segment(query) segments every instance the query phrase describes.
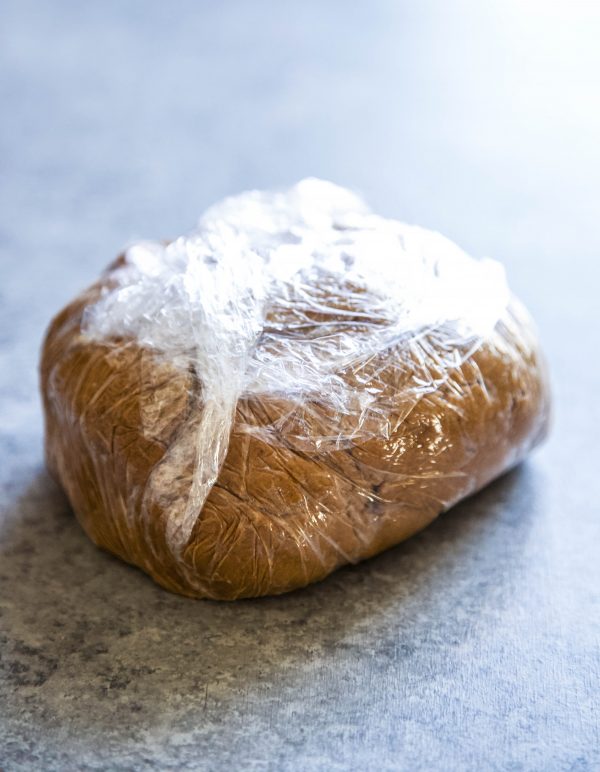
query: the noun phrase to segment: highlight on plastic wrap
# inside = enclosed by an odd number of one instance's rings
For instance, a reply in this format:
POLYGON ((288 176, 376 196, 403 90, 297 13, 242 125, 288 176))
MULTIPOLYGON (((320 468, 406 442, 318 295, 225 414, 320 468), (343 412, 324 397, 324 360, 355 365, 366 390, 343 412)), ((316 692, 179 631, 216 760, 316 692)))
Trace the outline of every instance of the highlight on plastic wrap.
POLYGON ((546 432, 549 400, 545 368, 528 314, 510 292, 500 263, 473 259, 440 234, 372 214, 359 197, 331 183, 308 178, 285 192, 244 192, 208 209, 192 232, 169 243, 145 242, 132 245, 104 276, 56 318, 45 342, 42 363, 49 465, 65 488, 86 531, 99 544, 143 568, 164 586, 192 596, 230 598, 282 592, 322 578, 343 563, 358 561, 407 537, 448 507, 518 461, 546 432), (125 434, 131 444, 123 448, 117 440, 125 434))

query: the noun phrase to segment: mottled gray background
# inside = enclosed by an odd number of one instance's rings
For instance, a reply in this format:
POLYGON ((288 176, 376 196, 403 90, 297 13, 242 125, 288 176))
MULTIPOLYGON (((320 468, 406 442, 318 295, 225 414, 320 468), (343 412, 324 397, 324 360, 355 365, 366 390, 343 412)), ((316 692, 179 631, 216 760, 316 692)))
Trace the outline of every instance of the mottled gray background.
POLYGON ((326 2, 184 2, 34 2, 0 0, 0 656, 0 769, 529 770, 600 770, 598 707, 600 604, 598 287, 600 244, 600 6, 591 2, 326 2), (286 597, 230 605, 181 599, 156 588, 144 575, 95 549, 81 533, 64 499, 44 472, 36 361, 46 320, 132 238, 172 236, 188 229, 207 204, 240 189, 284 184, 315 174, 358 188, 380 212, 439 229, 477 255, 503 259, 514 287, 536 315, 552 368, 557 409, 553 437, 527 464, 442 518, 421 535, 369 563, 338 573, 322 584, 286 597))

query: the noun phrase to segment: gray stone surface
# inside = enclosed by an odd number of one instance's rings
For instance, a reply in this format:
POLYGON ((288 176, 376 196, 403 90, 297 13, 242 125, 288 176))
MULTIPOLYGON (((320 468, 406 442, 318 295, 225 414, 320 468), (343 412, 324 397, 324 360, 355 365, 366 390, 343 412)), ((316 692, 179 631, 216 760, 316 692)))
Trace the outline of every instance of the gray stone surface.
POLYGON ((595 4, 336 2, 36 2, 1 0, 0 7, 0 769, 583 770, 600 769, 598 710, 600 603, 598 431, 599 422, 598 289, 600 144, 598 14, 595 4), (186 230, 205 206, 228 192, 289 183, 311 173, 361 189, 377 210, 444 231, 475 254, 504 259, 511 281, 537 317, 552 367, 556 406, 554 435, 527 464, 452 511, 411 541, 364 565, 341 571, 322 584, 282 598, 228 604, 190 601, 165 593, 139 572, 98 551, 84 538, 63 497, 44 472, 36 368, 39 345, 47 319, 132 238, 169 236, 186 230))

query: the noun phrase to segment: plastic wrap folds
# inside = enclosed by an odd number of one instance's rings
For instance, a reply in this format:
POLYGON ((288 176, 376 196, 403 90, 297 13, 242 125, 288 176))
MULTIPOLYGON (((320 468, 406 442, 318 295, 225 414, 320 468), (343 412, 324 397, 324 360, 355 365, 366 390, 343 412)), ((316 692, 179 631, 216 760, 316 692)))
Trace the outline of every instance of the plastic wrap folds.
POLYGON ((195 231, 170 243, 144 242, 130 247, 115 283, 86 313, 84 329, 88 336, 103 340, 132 338, 187 368, 191 363, 202 383, 203 416, 196 429, 196 466, 187 506, 170 530, 175 547, 184 546, 225 458, 236 407, 241 396, 285 398, 289 409, 272 424, 248 425, 244 430, 261 434, 266 443, 279 443, 282 433, 298 447, 322 451, 393 433, 391 417, 397 424, 423 394, 437 390, 452 369, 461 365, 491 332, 508 304, 508 289, 501 265, 491 260, 475 261, 442 235, 372 214, 359 197, 331 183, 309 178, 285 192, 251 192, 229 198, 207 210, 195 231), (386 363, 392 351, 397 375, 379 380, 377 370, 385 353, 386 363))
POLYGON ((206 212, 193 232, 169 243, 145 242, 132 245, 93 285, 73 300, 52 322, 42 351, 41 376, 46 422, 46 451, 49 468, 62 484, 84 529, 97 544, 142 568, 164 587, 190 596, 229 599, 279 593, 317 581, 345 563, 360 561, 401 541, 432 521, 438 514, 518 462, 545 434, 550 404, 545 367, 528 313, 509 291, 502 266, 491 260, 474 260, 441 235, 372 214, 359 197, 330 183, 308 178, 284 192, 250 192, 224 200, 206 212))

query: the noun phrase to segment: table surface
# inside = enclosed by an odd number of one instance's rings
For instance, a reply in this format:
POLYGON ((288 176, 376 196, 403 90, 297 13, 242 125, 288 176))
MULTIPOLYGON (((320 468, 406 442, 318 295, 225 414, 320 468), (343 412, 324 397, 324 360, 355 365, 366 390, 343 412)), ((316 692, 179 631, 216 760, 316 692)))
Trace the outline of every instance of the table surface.
POLYGON ((598 305, 600 207, 599 10, 586 3, 364 2, 160 2, 46 3, 4 0, 0 5, 0 691, 0 769, 20 769, 527 770, 600 769, 598 720, 600 536, 598 305), (377 211, 442 231, 477 256, 490 255, 504 261, 513 287, 536 316, 552 370, 556 412, 552 436, 523 466, 447 514, 418 536, 366 564, 339 571, 322 584, 279 598, 225 604, 189 601, 161 590, 142 574, 95 548, 83 535, 63 496, 44 471, 36 366, 46 321, 133 238, 170 236, 188 230, 208 203, 241 189, 284 185, 313 174, 361 190, 377 211))

